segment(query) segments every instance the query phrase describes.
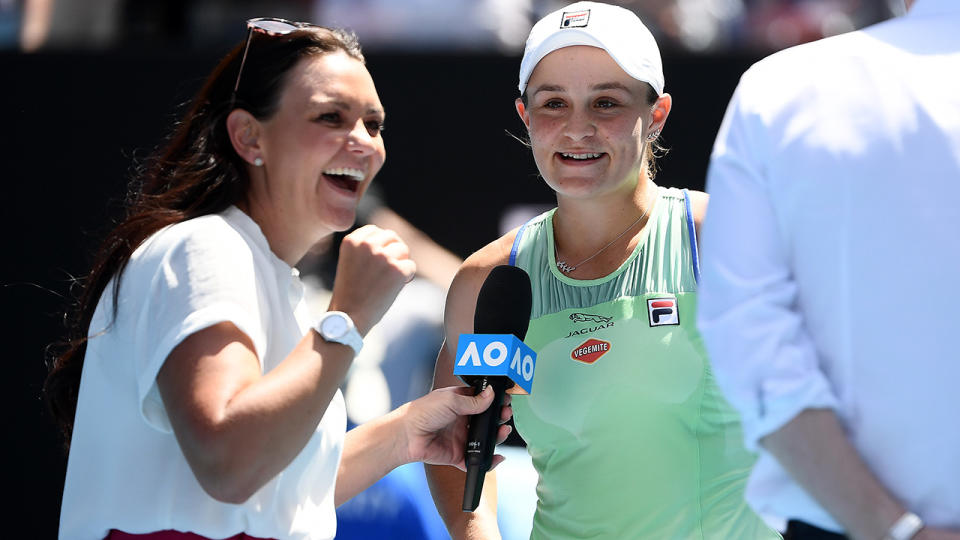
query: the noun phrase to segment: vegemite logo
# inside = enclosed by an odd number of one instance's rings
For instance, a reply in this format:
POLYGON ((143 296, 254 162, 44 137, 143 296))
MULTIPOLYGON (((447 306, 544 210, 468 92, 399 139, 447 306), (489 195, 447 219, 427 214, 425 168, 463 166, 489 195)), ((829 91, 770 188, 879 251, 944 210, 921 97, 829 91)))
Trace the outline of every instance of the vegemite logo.
POLYGON ((606 323, 610 321, 613 317, 606 317, 599 315, 590 314, 584 313, 573 313, 568 317, 574 322, 589 322, 606 323))
POLYGON ((649 321, 651 327, 667 325, 679 325, 679 319, 677 301, 675 297, 662 297, 660 298, 653 298, 647 300, 648 305, 649 321))
POLYGON ((583 10, 564 12, 562 15, 561 28, 567 28, 586 27, 588 23, 590 14, 590 9, 583 10))
POLYGON ((610 342, 599 340, 591 338, 576 348, 571 353, 571 359, 588 364, 592 364, 610 350, 610 342))

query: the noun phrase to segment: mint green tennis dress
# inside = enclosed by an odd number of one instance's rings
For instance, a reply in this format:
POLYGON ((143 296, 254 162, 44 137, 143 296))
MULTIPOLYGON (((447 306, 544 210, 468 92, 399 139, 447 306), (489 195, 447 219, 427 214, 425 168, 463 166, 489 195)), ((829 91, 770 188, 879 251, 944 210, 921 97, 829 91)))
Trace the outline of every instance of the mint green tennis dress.
POLYGON ((696 291, 698 269, 695 234, 686 191, 662 187, 636 250, 614 273, 596 280, 575 280, 556 270, 551 210, 531 220, 519 232, 510 257, 511 263, 527 271, 532 281, 533 307, 526 341, 538 354, 532 394, 513 398, 514 420, 539 474, 538 499, 531 539, 710 539, 737 540, 779 538, 743 501, 744 483, 755 458, 743 448, 738 417, 719 392, 711 374, 700 336, 695 327, 696 291))

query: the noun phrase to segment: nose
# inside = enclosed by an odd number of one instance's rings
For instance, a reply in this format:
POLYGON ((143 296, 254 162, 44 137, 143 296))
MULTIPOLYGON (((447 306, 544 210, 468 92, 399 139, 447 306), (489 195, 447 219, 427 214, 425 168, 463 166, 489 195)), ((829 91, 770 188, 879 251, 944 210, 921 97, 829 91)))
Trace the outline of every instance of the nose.
POLYGON ((564 127, 564 135, 572 140, 577 141, 587 138, 596 134, 596 128, 588 112, 582 109, 571 111, 564 127))
POLYGON ((377 145, 373 137, 369 132, 364 119, 359 119, 347 135, 346 140, 346 145, 348 150, 353 153, 364 156, 372 154, 376 151, 377 145))

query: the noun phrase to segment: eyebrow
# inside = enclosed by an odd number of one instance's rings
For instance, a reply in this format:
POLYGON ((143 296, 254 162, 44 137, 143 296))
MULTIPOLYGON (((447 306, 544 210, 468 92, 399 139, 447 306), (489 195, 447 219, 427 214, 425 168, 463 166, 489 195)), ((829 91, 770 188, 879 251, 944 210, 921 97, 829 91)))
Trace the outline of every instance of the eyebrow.
MULTIPOLYGON (((327 106, 331 105, 339 109, 348 111, 352 109, 352 107, 350 103, 335 96, 328 100, 318 99, 310 99, 310 107, 327 106)), ((383 108, 373 107, 369 107, 364 114, 375 114, 385 116, 385 111, 383 108)))
MULTIPOLYGON (((630 90, 627 86, 619 82, 605 82, 592 85, 590 88, 591 91, 616 90, 620 90, 629 92, 630 90)), ((564 87, 559 85, 546 84, 538 87, 533 91, 532 95, 545 91, 550 92, 563 92, 567 91, 564 87)))
POLYGON ((592 86, 590 90, 621 90, 629 92, 630 90, 627 86, 621 83, 617 82, 605 82, 607 83, 602 83, 592 86))
POLYGON ((563 92, 565 91, 564 87, 557 85, 541 85, 535 89, 532 93, 532 95, 536 95, 537 93, 546 91, 549 92, 563 92))

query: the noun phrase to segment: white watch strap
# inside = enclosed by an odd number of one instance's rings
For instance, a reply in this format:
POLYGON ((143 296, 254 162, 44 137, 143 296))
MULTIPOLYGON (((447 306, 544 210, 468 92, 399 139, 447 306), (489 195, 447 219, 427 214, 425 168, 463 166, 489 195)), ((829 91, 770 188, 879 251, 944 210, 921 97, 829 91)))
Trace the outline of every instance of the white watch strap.
POLYGON ((913 512, 907 511, 891 526, 886 535, 884 540, 910 540, 925 526, 920 517, 913 512))

